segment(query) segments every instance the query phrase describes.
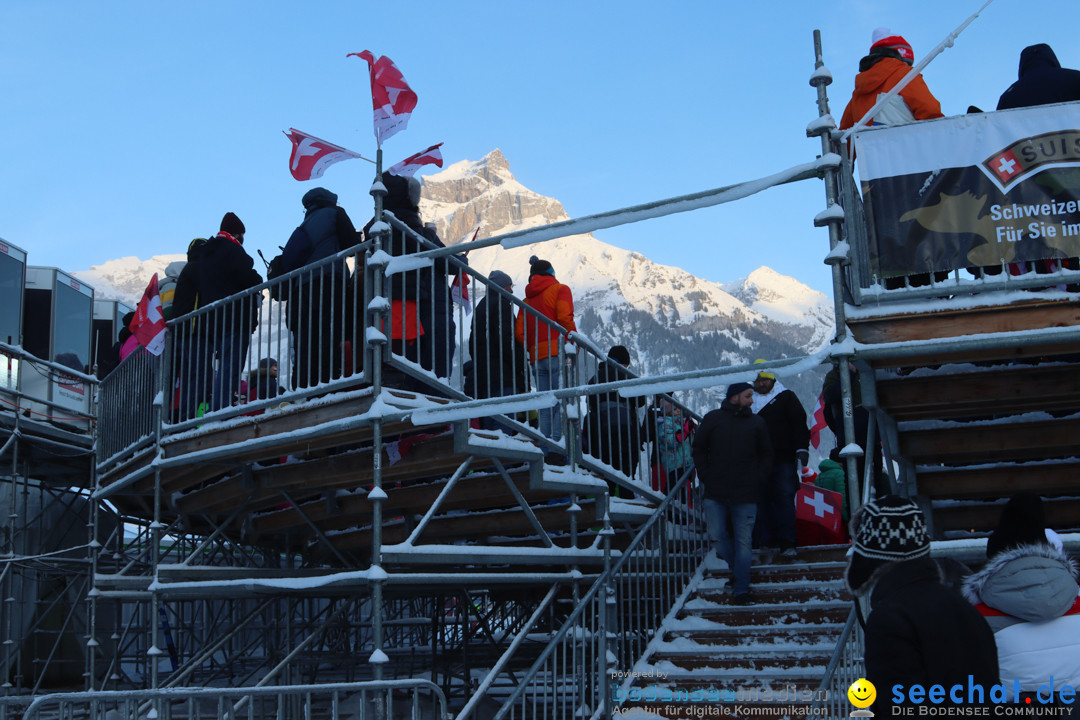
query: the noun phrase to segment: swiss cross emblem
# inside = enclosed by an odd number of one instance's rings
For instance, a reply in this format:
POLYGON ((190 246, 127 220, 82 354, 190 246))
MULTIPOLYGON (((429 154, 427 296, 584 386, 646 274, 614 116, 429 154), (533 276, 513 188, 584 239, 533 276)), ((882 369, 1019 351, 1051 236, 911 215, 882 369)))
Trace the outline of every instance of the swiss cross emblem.
POLYGON ((991 162, 991 167, 1000 180, 1006 181, 1019 174, 1023 171, 1023 167, 1011 149, 994 158, 991 162))

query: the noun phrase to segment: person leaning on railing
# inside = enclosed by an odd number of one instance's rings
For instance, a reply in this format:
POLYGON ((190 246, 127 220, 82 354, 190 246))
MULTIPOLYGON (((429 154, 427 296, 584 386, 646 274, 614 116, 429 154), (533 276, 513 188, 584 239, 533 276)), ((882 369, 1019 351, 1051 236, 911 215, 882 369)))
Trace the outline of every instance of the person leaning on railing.
MULTIPOLYGON (((293 335, 294 361, 292 367, 292 384, 294 388, 304 388, 341 377, 344 352, 343 344, 345 328, 350 326, 350 271, 342 260, 334 265, 301 273, 293 282, 287 296, 287 324, 293 335)), ((337 195, 321 186, 306 192, 301 200, 305 209, 304 221, 292 233, 282 253, 282 271, 287 273, 319 262, 357 244, 358 234, 346 211, 337 205, 337 195)))
MULTIPOLYGON (((188 379, 193 386, 188 396, 188 417, 194 416, 194 406, 205 391, 200 382, 214 365, 212 360, 217 357, 217 371, 214 377, 210 403, 211 411, 230 405, 239 385, 241 367, 258 320, 255 295, 223 305, 214 312, 196 319, 200 327, 191 335, 190 352, 180 359, 194 370, 188 379)), ((243 249, 245 226, 234 213, 228 211, 222 219, 219 232, 202 246, 195 261, 189 260, 177 282, 177 295, 174 301, 174 313, 179 315, 224 299, 260 284, 263 279, 254 268, 253 260, 243 249)))
MULTIPOLYGON (((641 452, 641 434, 637 415, 638 409, 646 404, 644 396, 629 398, 620 397, 617 391, 588 395, 588 414, 585 421, 584 435, 588 445, 588 453, 631 478, 636 472, 641 452)), ((598 366, 596 375, 589 380, 589 385, 602 384, 631 378, 627 370, 631 361, 629 351, 625 346, 616 345, 609 350, 607 358, 598 366)))
MULTIPOLYGON (((445 277, 448 265, 444 258, 431 265, 388 275, 387 291, 391 303, 390 342, 391 352, 436 373, 441 378, 449 374, 448 357, 452 332, 447 324, 452 321, 445 306, 448 301, 448 288, 445 277)), ((393 225, 385 251, 396 258, 426 250, 425 239, 436 247, 443 246, 436 233, 425 227, 419 212, 421 185, 417 178, 397 176, 386 170, 381 177, 387 192, 382 204, 398 221, 405 224, 412 232, 406 232, 393 225)), ((372 239, 373 218, 363 229, 365 238, 372 239)), ((408 389, 415 384, 406 378, 401 380, 408 389)))
MULTIPOLYGON (((477 305, 473 314, 470 353, 473 363, 473 379, 475 397, 482 398, 504 396, 526 391, 525 374, 526 370, 525 349, 515 340, 514 315, 514 304, 510 295, 513 291, 513 284, 509 275, 499 270, 490 272, 489 279, 494 286, 502 289, 507 295, 490 288, 477 305)), ((491 426, 490 421, 483 425, 491 426)))

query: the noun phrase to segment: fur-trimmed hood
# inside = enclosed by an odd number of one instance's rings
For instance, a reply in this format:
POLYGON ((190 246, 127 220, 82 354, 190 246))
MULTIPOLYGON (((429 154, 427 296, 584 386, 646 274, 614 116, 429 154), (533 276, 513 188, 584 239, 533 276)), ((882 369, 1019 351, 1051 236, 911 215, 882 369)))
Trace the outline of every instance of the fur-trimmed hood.
POLYGON ((1077 582, 1078 574, 1077 564, 1062 551, 1047 544, 1040 543, 1020 546, 997 554, 980 570, 965 581, 962 590, 964 597, 974 604, 982 603, 994 609, 1025 621, 1036 622, 1058 618, 1067 612, 1076 601, 1080 587, 1077 582))

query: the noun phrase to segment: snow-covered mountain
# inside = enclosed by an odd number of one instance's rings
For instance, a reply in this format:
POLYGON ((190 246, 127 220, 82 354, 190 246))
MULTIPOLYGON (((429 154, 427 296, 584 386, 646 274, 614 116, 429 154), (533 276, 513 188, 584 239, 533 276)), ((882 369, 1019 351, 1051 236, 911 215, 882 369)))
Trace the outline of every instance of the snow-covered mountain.
MULTIPOLYGON (((597 240, 591 235, 577 235, 527 247, 504 249, 498 246, 473 251, 468 258, 471 267, 485 274, 498 268, 514 278, 516 295, 523 296, 531 254, 551 261, 558 279, 573 289, 579 328, 603 349, 619 343, 630 348, 635 372, 653 374, 750 362, 758 357, 771 359, 808 354, 827 344, 833 333, 832 303, 825 295, 763 266, 745 278, 722 285, 699 278, 682 269, 654 263, 644 256, 597 240)), ((424 179, 421 213, 426 221, 435 222, 440 236, 450 245, 468 238, 478 224, 481 238, 569 219, 560 202, 527 189, 514 178, 507 160, 498 149, 478 161, 462 161, 424 179)), ((95 287, 98 297, 111 297, 136 304, 153 272, 162 273, 169 262, 185 259, 182 254, 155 256, 147 260, 127 256, 73 274, 95 287)), ((786 380, 810 406, 815 401, 820 376, 786 380)), ((702 407, 718 403, 716 391, 692 399, 702 407)))
MULTIPOLYGON (((808 354, 822 348, 835 332, 830 298, 765 266, 742 279, 724 285, 699 278, 682 269, 658 264, 639 254, 599 241, 591 235, 577 235, 526 247, 507 249, 496 246, 471 252, 468 259, 472 267, 486 274, 497 268, 514 278, 516 295, 523 295, 531 254, 551 262, 560 281, 572 287, 579 329, 605 348, 618 343, 630 347, 634 370, 645 375, 750 362, 759 357, 770 359, 808 354)), ((479 224, 481 238, 570 219, 559 202, 526 189, 514 177, 504 155, 496 149, 479 161, 462 161, 424 179, 421 216, 435 225, 448 245, 466 239, 479 224)), ((821 379, 816 375, 786 382, 812 407, 821 379)), ((717 392, 694 398, 704 405, 718 403, 717 392)))

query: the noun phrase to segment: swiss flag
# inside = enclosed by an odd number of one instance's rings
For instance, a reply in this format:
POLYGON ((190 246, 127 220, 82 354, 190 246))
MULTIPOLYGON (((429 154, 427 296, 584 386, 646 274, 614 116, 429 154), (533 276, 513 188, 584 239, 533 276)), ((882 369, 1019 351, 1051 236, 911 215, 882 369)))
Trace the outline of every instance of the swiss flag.
POLYGON ((443 167, 443 156, 439 149, 443 143, 439 143, 411 156, 389 168, 388 172, 394 175, 409 177, 413 176, 423 165, 433 164, 439 167, 443 167))
POLYGON ((358 158, 363 159, 361 155, 298 130, 291 128, 286 134, 289 138, 293 146, 290 158, 290 171, 296 180, 303 181, 319 178, 329 166, 340 161, 358 158))
POLYGON ((468 279, 464 272, 459 272, 455 277, 451 285, 451 296, 452 300, 462 306, 468 314, 472 309, 469 293, 468 279))
POLYGON ((160 356, 164 350, 166 327, 166 323, 162 311, 157 274, 155 272, 138 304, 134 316, 129 325, 129 329, 133 334, 140 345, 155 356, 160 356))
POLYGON ((802 481, 796 496, 796 510, 797 532, 800 545, 835 544, 846 542, 841 516, 843 500, 841 493, 816 486, 802 481))
POLYGON ((360 53, 349 53, 347 57, 356 56, 368 61, 371 84, 375 133, 378 145, 382 146, 383 141, 406 128, 412 112, 417 103, 417 96, 410 87, 394 63, 387 56, 380 56, 377 60, 370 51, 366 50, 360 53))
POLYGON ((812 415, 812 424, 810 428, 810 443, 816 450, 820 445, 820 432, 828 427, 824 415, 824 397, 822 393, 819 397, 812 415))

